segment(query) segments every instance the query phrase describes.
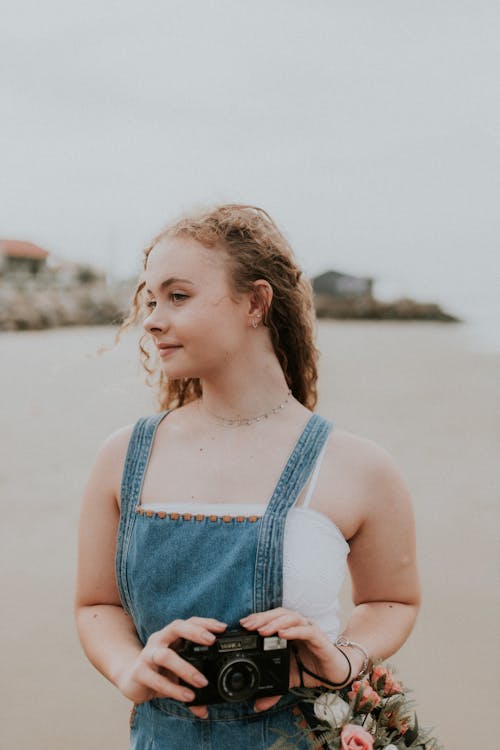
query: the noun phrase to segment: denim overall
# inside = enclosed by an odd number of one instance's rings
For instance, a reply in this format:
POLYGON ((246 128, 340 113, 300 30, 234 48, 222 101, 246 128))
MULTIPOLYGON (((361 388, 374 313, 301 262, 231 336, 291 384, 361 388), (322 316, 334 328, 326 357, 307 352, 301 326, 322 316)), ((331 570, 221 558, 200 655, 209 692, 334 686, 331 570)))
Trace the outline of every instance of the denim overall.
MULTIPOLYGON (((140 508, 141 491, 157 427, 168 411, 138 420, 129 443, 122 482, 120 523, 117 542, 116 561, 117 582, 124 610, 133 618, 140 641, 145 644, 149 636, 175 619, 186 619, 192 616, 213 617, 227 623, 229 628, 239 627, 239 619, 251 613, 268 610, 282 605, 282 561, 284 530, 287 513, 297 500, 307 481, 332 427, 331 423, 314 414, 308 421, 287 462, 263 516, 212 516, 146 511, 140 508)), ((281 735, 297 738, 300 725, 304 726, 304 718, 296 696, 287 693, 271 710, 259 713, 254 711, 252 702, 210 704, 208 719, 197 719, 182 702, 164 698, 153 699, 133 707, 131 718, 131 750, 189 750, 196 748, 207 750, 263 750, 271 747, 281 735)), ((306 750, 310 747, 310 740, 304 736, 296 747, 306 750)))

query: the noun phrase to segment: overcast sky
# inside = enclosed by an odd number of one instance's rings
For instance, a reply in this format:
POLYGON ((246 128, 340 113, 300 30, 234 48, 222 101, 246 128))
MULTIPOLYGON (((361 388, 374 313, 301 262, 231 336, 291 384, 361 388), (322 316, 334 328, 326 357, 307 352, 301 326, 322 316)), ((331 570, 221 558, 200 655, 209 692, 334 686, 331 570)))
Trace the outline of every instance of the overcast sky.
POLYGON ((138 269, 142 248, 170 217, 194 204, 221 201, 257 203, 267 209, 284 229, 309 273, 331 268, 374 275, 385 290, 450 301, 454 307, 489 304, 497 294, 493 279, 500 266, 500 3, 477 0, 387 0, 363 2, 324 0, 201 1, 95 0, 72 4, 64 0, 1 2, 0 47, 1 84, 0 111, 0 237, 28 238, 59 254, 100 264, 122 276, 138 269))

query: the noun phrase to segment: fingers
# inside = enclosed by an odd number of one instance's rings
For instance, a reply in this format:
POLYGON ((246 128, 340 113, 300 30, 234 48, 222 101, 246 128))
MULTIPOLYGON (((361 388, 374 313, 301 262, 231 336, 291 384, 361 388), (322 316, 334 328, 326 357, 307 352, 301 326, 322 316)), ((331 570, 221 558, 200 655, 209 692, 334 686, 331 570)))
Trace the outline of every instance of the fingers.
POLYGON ((240 620, 240 624, 248 630, 257 630, 260 635, 264 637, 276 634, 288 641, 302 641, 312 653, 321 658, 332 651, 332 645, 324 632, 316 624, 299 613, 281 607, 261 613, 255 613, 240 620))
POLYGON ((227 624, 214 618, 206 618, 194 616, 185 621, 190 622, 204 626, 210 630, 221 631, 227 628, 227 624))
POLYGON ((282 696, 270 696, 262 698, 256 700, 254 705, 254 709, 256 712, 265 711, 269 709, 278 703, 281 697, 282 696))
POLYGON ((258 628, 260 635, 269 635, 288 628, 296 626, 315 627, 303 617, 295 613, 288 613, 277 617, 258 628))
POLYGON ((209 713, 208 712, 208 708, 205 704, 205 706, 192 706, 188 707, 191 712, 198 718, 200 719, 204 719, 208 718, 209 713))
POLYGON ((288 640, 294 639, 316 641, 320 644, 325 638, 321 630, 312 622, 299 613, 281 608, 276 609, 261 613, 256 613, 242 619, 240 622, 247 630, 257 630, 261 636, 268 636, 277 633, 282 637, 288 640))
MULTIPOLYGON (((210 645, 215 641, 216 633, 222 633, 227 627, 226 623, 210 618, 193 617, 186 620, 175 620, 159 631, 152 634, 142 652, 133 679, 153 691, 156 697, 167 697, 190 703, 195 699, 195 692, 188 687, 203 688, 208 684, 206 677, 178 654, 173 646, 185 639, 197 643, 210 645), (178 684, 181 680, 189 685, 178 684)), ((206 713, 206 707, 196 705, 194 713, 202 719, 206 713)))
POLYGON ((141 682, 151 688, 154 692, 156 697, 166 697, 183 702, 192 702, 195 698, 195 693, 190 689, 177 683, 165 676, 161 674, 152 667, 147 669, 142 677, 141 682))
POLYGON ((252 630, 257 629, 265 625, 281 615, 291 613, 290 611, 281 607, 258 613, 254 613, 240 620, 240 624, 247 629, 252 630))
POLYGON ((286 640, 307 641, 309 647, 313 649, 321 649, 332 646, 325 634, 315 625, 309 623, 305 625, 290 625, 287 627, 280 627, 276 631, 280 637, 286 640))
POLYGON ((214 642, 216 636, 213 634, 222 632, 227 628, 227 624, 211 618, 205 618, 193 617, 187 620, 174 620, 156 634, 161 645, 169 646, 179 639, 185 639, 202 644, 210 644, 214 642))
POLYGON ((197 688, 205 687, 208 683, 206 677, 188 662, 180 657, 174 650, 164 646, 160 646, 153 649, 151 660, 155 666, 164 668, 182 680, 197 688))
POLYGON ((294 625, 314 625, 300 614, 296 612, 282 608, 275 609, 260 613, 255 613, 239 621, 246 629, 253 630, 257 630, 263 635, 276 632, 281 627, 288 627, 294 625))

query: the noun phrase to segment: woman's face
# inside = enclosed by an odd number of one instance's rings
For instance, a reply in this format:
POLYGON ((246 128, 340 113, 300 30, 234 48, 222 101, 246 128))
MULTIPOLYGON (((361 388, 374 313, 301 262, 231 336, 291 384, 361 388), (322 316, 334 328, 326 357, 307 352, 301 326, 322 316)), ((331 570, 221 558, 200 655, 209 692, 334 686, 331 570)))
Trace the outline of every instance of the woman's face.
POLYGON ((207 248, 192 238, 184 237, 169 237, 160 240, 148 256, 145 278, 148 301, 150 312, 143 325, 158 348, 163 370, 168 377, 174 379, 188 377, 203 378, 214 374, 219 368, 228 366, 234 358, 244 355, 246 338, 250 330, 250 295, 235 295, 230 288, 226 267, 227 259, 224 251, 217 248, 207 248))

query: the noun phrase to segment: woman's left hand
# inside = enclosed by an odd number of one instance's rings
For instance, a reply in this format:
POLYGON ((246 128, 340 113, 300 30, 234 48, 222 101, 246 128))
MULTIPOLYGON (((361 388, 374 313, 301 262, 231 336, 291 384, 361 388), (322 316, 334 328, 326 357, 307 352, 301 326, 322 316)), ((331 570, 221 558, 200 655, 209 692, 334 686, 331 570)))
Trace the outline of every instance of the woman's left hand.
MULTIPOLYGON (((276 635, 288 641, 294 641, 298 651, 300 659, 308 669, 332 682, 339 683, 346 681, 348 668, 347 662, 338 649, 328 638, 324 632, 312 621, 307 619, 299 613, 283 608, 278 608, 264 612, 252 614, 240 620, 240 624, 247 630, 256 631, 263 636, 269 636, 276 635)), ((281 696, 271 696, 262 698, 256 700, 254 708, 258 711, 267 710, 277 703, 281 696)), ((296 661, 292 657, 290 671, 290 687, 300 686, 300 677, 296 661)), ((323 684, 304 673, 303 684, 307 687, 313 687, 323 684)))

